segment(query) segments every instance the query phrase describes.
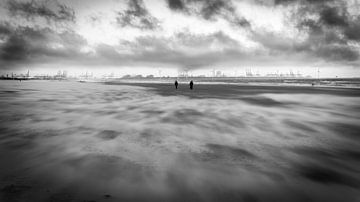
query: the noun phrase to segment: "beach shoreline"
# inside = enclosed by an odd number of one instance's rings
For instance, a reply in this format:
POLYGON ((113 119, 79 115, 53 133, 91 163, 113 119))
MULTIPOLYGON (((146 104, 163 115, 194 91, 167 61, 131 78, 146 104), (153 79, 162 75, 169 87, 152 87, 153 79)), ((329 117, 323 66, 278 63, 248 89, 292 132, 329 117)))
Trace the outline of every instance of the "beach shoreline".
POLYGON ((360 178, 359 151, 360 89, 279 86, 229 85, 199 85, 195 82, 194 89, 190 91, 189 86, 181 83, 177 91, 172 83, 117 83, 41 82, 33 81, 17 82, 0 82, 1 131, 0 138, 0 201, 42 201, 46 202, 75 201, 293 201, 356 201, 360 196, 360 178))

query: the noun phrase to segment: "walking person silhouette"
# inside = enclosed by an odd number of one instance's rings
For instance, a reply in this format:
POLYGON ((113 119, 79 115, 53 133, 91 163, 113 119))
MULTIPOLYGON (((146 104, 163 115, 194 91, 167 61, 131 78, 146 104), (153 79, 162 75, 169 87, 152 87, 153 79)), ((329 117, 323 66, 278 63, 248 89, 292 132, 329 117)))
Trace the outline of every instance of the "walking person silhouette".
POLYGON ((178 89, 178 81, 176 79, 175 81, 174 85, 175 83, 175 88, 178 89))
POLYGON ((190 89, 193 90, 193 86, 194 84, 192 80, 191 79, 189 86, 190 84, 190 89))

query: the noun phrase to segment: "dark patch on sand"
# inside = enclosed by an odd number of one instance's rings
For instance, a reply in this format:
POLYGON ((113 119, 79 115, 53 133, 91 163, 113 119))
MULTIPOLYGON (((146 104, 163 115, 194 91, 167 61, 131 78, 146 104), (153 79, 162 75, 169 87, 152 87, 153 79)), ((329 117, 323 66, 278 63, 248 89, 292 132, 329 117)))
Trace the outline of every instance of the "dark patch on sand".
POLYGON ((141 138, 150 139, 152 138, 153 134, 153 130, 151 129, 146 129, 142 131, 141 132, 139 135, 141 138))
POLYGON ((344 149, 339 151, 342 155, 358 162, 360 162, 360 151, 358 150, 359 151, 348 149, 344 149))
MULTIPOLYGON (((16 121, 14 122, 25 120, 29 118, 29 117, 24 115, 25 114, 14 114, 13 116, 9 117, 8 116, 8 121, 16 121)), ((28 115, 31 117, 33 115, 28 115)))
POLYGON ((270 179, 271 179, 278 182, 286 181, 286 177, 283 176, 282 173, 278 173, 271 171, 267 171, 266 169, 261 169, 259 168, 255 170, 269 178, 270 179))
POLYGON ((294 132, 293 135, 297 137, 304 138, 310 137, 309 136, 302 133, 296 132, 294 132))
POLYGON ((286 103, 276 101, 270 98, 268 98, 260 96, 256 96, 252 97, 240 97, 239 99, 250 104, 255 105, 267 107, 274 107, 272 106, 281 107, 279 106, 284 107, 286 106, 286 103))
POLYGON ((175 116, 182 116, 180 117, 189 116, 201 116, 204 114, 196 110, 192 109, 182 109, 180 110, 176 110, 174 113, 175 116))
POLYGON ((316 158, 331 158, 335 156, 336 156, 334 152, 331 152, 325 149, 320 149, 309 147, 305 147, 306 146, 302 147, 297 147, 290 150, 297 154, 305 157, 316 158))
POLYGON ((230 162, 245 161, 253 160, 257 158, 255 155, 248 151, 243 149, 231 146, 226 145, 214 144, 207 144, 206 147, 209 151, 210 152, 202 152, 200 156, 202 160, 208 161, 219 160, 230 162))
POLYGON ((191 189, 190 186, 187 181, 185 176, 183 174, 170 171, 166 173, 166 177, 165 182, 168 186, 169 187, 171 187, 172 193, 172 200, 177 199, 177 201, 202 201, 199 195, 196 190, 191 189))
POLYGON ((110 140, 114 139, 120 135, 121 133, 121 132, 110 130, 104 130, 100 132, 96 135, 96 136, 101 139, 104 140, 110 140))
POLYGON ((134 110, 135 110, 139 108, 138 106, 129 106, 128 105, 127 110, 131 110, 129 111, 134 110))
POLYGON ((258 202, 259 201, 255 195, 249 193, 245 193, 247 194, 244 194, 242 198, 244 202, 258 202))
POLYGON ((358 188, 359 186, 359 182, 356 178, 349 176, 345 173, 341 173, 335 170, 321 166, 313 165, 308 165, 304 166, 300 166, 299 170, 299 174, 304 177, 312 181, 324 184, 335 184, 349 186, 354 188, 358 188))
POLYGON ((203 113, 193 109, 181 109, 173 112, 167 116, 163 118, 162 119, 163 122, 170 123, 180 123, 191 124, 197 122, 204 115, 203 113))
POLYGON ((358 124, 341 123, 337 123, 334 122, 326 124, 326 125, 328 128, 329 129, 337 134, 337 135, 342 136, 353 139, 359 140, 360 138, 360 125, 358 124))
POLYGON ((117 112, 113 110, 100 110, 93 112, 97 115, 110 115, 117 114, 117 112))
POLYGON ((9 132, 13 132, 13 129, 12 128, 8 126, 4 126, 0 124, 0 139, 4 137, 2 136, 5 136, 5 133, 7 137, 9 132))
POLYGON ((66 165, 71 167, 76 170, 81 170, 81 171, 76 178, 86 183, 87 180, 93 176, 97 176, 97 179, 102 182, 106 183, 107 180, 114 180, 114 176, 119 179, 128 181, 129 183, 142 182, 152 175, 153 170, 149 167, 146 167, 139 164, 126 159, 119 156, 108 155, 104 154, 89 154, 75 158, 69 159, 65 161, 66 165))
POLYGON ((64 113, 87 113, 88 111, 88 109, 75 108, 71 109, 72 108, 67 108, 65 109, 60 109, 60 111, 62 111, 64 113))
POLYGON ((350 164, 351 160, 359 161, 360 157, 360 153, 353 149, 349 148, 345 149, 346 148, 314 148, 306 146, 301 147, 296 147, 289 150, 293 152, 298 155, 299 155, 304 159, 311 159, 312 162, 320 163, 321 165, 329 167, 340 172, 353 172, 355 173, 360 171, 357 167, 350 164))
POLYGON ((35 116, 32 116, 28 117, 32 120, 30 121, 34 123, 43 122, 50 122, 58 120, 56 117, 51 117, 47 118, 39 116, 33 115, 35 116))
POLYGON ((25 192, 31 189, 31 187, 30 186, 22 185, 12 185, 14 184, 6 186, 1 189, 1 192, 5 194, 20 194, 25 192))
MULTIPOLYGON (((212 126, 220 128, 219 129, 219 131, 228 131, 229 129, 229 127, 223 127, 224 124, 232 126, 238 128, 246 128, 247 126, 247 124, 242 121, 242 117, 233 117, 233 116, 229 118, 222 118, 218 116, 215 113, 214 117, 216 117, 219 123, 220 124, 216 124, 212 126)), ((210 117, 213 114, 209 114, 210 117)))
POLYGON ((0 191, 0 201, 2 199, 7 202, 8 201, 10 202, 15 201, 13 202, 22 201, 27 201, 27 199, 25 197, 26 194, 30 192, 31 192, 32 187, 31 186, 23 185, 16 185, 12 184, 10 185, 4 186, 0 191))
POLYGON ((19 92, 17 91, 7 90, 5 91, 1 91, 2 93, 7 94, 14 94, 19 92))
POLYGON ((14 150, 24 150, 33 148, 35 145, 34 140, 24 138, 20 137, 16 137, 1 143, 2 147, 5 147, 14 150))
POLYGON ((139 141, 143 144, 147 146, 153 146, 157 144, 161 144, 162 142, 162 133, 158 131, 148 128, 149 129, 145 129, 139 133, 139 141))
POLYGON ((58 101, 58 99, 44 98, 42 99, 37 100, 40 102, 54 102, 58 101))
POLYGON ((230 119, 228 123, 227 120, 219 120, 218 122, 214 123, 208 122, 210 123, 203 124, 202 127, 207 128, 211 128, 211 129, 220 133, 231 133, 240 132, 242 131, 237 131, 237 128, 235 127, 245 127, 239 123, 235 122, 237 121, 231 120, 230 119), (228 124, 232 126, 230 127, 223 127, 224 124, 228 124), (230 122, 230 120, 231 121, 231 125, 230 122), (239 125, 236 125, 237 124, 239 125))
POLYGON ((19 89, 22 91, 32 91, 30 92, 36 91, 40 91, 37 89, 32 89, 24 88, 19 89))
POLYGON ((145 110, 141 111, 141 112, 150 116, 154 115, 155 116, 160 115, 165 113, 165 111, 159 110, 145 110))
POLYGON ((74 197, 71 194, 67 193, 54 193, 56 194, 52 194, 49 199, 49 202, 69 202, 74 201, 74 197))
POLYGON ((284 120, 283 123, 291 127, 291 128, 295 128, 300 130, 303 131, 312 132, 316 132, 316 130, 311 127, 308 126, 308 125, 298 122, 297 122, 290 120, 284 120))

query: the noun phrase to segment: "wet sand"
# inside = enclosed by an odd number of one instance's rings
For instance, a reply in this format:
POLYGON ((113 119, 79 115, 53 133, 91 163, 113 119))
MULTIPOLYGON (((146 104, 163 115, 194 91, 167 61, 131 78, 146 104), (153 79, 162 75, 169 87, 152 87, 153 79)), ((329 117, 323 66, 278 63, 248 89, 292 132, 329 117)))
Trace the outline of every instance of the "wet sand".
POLYGON ((36 81, 17 82, 13 81, 0 81, 0 201, 247 201, 360 201, 360 90, 356 89, 326 88, 285 86, 217 85, 196 85, 192 92, 185 83, 176 91, 172 84, 113 84, 36 81))

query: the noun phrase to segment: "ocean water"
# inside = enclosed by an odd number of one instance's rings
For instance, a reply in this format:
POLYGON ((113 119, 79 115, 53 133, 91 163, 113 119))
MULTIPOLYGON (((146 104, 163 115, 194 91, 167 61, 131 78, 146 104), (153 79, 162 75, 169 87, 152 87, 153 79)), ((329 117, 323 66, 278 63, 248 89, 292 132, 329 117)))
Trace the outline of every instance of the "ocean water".
POLYGON ((84 83, 60 81, 0 81, 0 200, 5 201, 247 201, 360 201, 360 90, 348 89, 297 87, 275 87, 223 85, 196 85, 192 92, 183 83, 177 92, 171 84, 107 85, 100 83, 84 83))

